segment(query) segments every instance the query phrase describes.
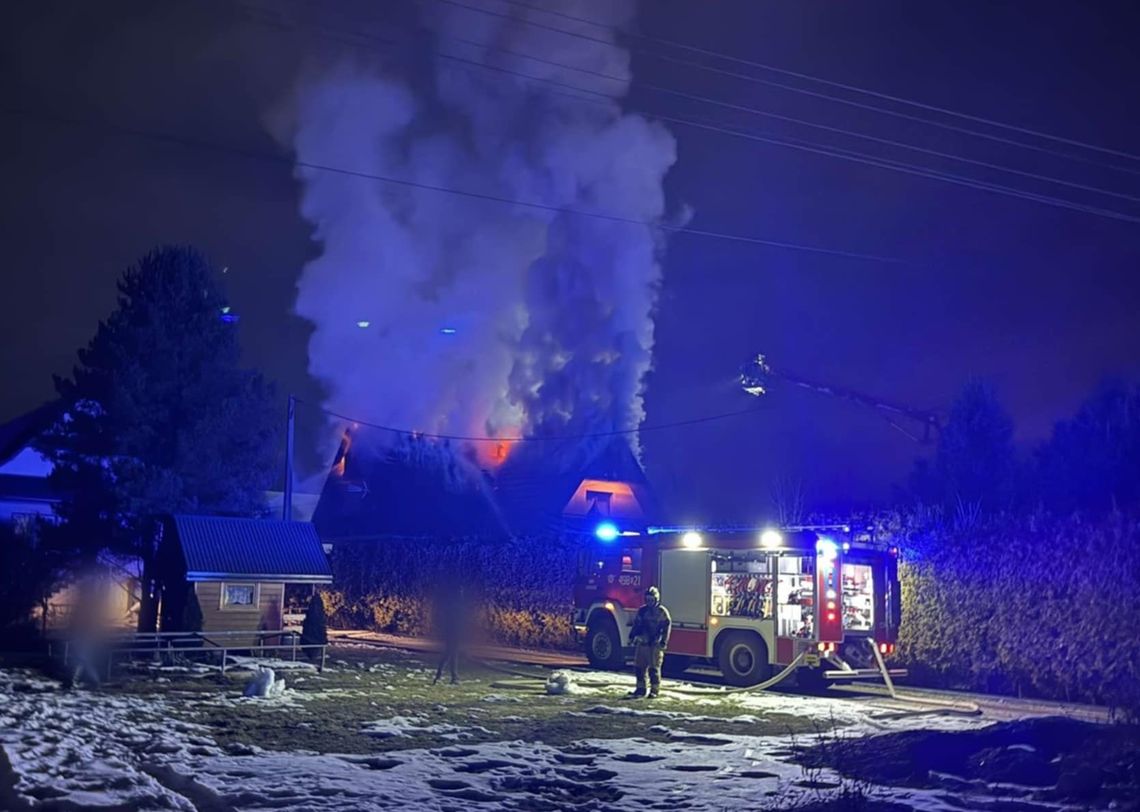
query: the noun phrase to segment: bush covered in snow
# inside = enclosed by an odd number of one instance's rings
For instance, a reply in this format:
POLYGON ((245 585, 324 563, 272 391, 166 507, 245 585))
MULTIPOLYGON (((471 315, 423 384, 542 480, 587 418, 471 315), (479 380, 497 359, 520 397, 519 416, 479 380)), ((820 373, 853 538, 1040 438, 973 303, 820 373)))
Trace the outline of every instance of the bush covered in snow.
POLYGON ((931 521, 910 531, 903 543, 908 558, 902 569, 903 620, 899 654, 918 680, 930 684, 1115 705, 1133 714, 1140 710, 1140 521, 1117 513, 1097 520, 1043 516, 995 517, 965 528, 950 528, 931 521))

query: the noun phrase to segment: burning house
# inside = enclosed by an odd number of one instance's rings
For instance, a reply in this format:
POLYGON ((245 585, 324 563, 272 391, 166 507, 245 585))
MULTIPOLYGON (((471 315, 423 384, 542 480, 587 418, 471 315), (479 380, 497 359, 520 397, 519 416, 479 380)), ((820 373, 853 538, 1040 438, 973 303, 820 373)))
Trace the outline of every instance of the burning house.
POLYGON ((627 529, 641 529, 658 518, 660 512, 646 477, 626 441, 619 435, 589 446, 571 440, 518 442, 497 468, 479 468, 478 457, 445 442, 409 436, 390 446, 362 442, 359 430, 345 434, 312 519, 324 543, 400 538, 445 539, 465 538, 496 539, 521 536, 590 534, 599 521, 610 520, 627 529))

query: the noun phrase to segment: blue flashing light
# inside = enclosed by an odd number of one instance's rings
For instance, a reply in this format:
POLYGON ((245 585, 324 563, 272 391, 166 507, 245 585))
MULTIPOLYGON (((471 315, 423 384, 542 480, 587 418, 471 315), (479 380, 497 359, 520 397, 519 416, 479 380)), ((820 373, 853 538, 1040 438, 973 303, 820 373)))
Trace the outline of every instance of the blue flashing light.
POLYGON ((235 314, 227 312, 223 312, 220 316, 220 320, 225 323, 230 324, 235 323, 239 321, 239 316, 235 314))
POLYGON ((361 320, 356 322, 356 326, 359 328, 364 329, 368 328, 370 325, 370 321, 366 320, 361 320))
POLYGON ((825 537, 821 537, 816 544, 817 553, 826 561, 835 561, 838 556, 838 546, 832 539, 825 537))
POLYGON ((605 542, 610 542, 618 538, 620 532, 616 525, 611 522, 602 522, 596 526, 594 533, 599 540, 605 542))
POLYGON ((455 335, 457 332, 456 328, 452 327, 443 327, 438 331, 443 335, 455 335))

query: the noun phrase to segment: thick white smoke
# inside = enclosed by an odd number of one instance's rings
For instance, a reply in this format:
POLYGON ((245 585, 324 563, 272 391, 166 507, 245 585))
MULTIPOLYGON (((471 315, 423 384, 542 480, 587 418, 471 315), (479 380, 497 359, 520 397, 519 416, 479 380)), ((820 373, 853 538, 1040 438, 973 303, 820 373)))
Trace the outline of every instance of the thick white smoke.
MULTIPOLYGON (((327 407, 374 422, 427 432, 471 435, 560 434, 635 428, 643 418, 642 382, 651 362, 654 305, 660 278, 660 233, 656 229, 417 188, 300 166, 303 216, 312 223, 322 254, 304 267, 295 309, 315 325, 309 349, 311 371, 328 389, 327 407)), ((570 37, 526 24, 539 14, 518 6, 498 6, 499 18, 448 5, 427 3, 421 21, 438 35, 439 50, 497 68, 605 90, 615 99, 576 98, 548 85, 436 57, 430 82, 349 62, 319 71, 298 87, 289 137, 298 161, 567 209, 603 212, 637 220, 658 221, 666 214, 662 180, 675 159, 675 140, 662 126, 619 108, 629 77, 628 53, 619 47, 570 37), (572 67, 625 78, 616 83, 504 53, 527 53, 572 67), (486 43, 486 48, 457 45, 455 37, 486 43)), ((584 3, 559 0, 547 7, 617 25, 631 17, 632 2, 584 3)))

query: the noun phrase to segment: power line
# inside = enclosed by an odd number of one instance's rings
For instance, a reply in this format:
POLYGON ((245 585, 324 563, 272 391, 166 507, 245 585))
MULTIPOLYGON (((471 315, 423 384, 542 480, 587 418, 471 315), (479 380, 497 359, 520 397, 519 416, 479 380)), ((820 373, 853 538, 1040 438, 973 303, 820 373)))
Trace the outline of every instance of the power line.
MULTIPOLYGON (((500 46, 450 34, 437 34, 438 38, 485 50, 509 55, 541 64, 688 100, 816 129, 971 165, 1124 200, 1140 204, 1140 197, 1024 170, 871 135, 840 127, 831 126, 684 91, 673 88, 571 65, 500 46)), ((609 99, 613 97, 605 93, 561 83, 557 83, 561 86, 609 99)), ((504 68, 505 72, 535 81, 547 82, 552 80, 511 71, 504 68)), ((501 70, 495 66, 489 66, 473 60, 462 60, 489 70, 501 70)), ((458 60, 463 58, 437 52, 443 58, 458 60)), ((540 9, 522 4, 515 4, 530 8, 540 9)), ((369 18, 369 22, 375 22, 377 18, 369 18)), ((559 12, 557 16, 570 16, 559 12)))
POLYGON ((576 434, 537 436, 490 437, 441 434, 398 428, 359 419, 299 399, 295 402, 332 417, 359 425, 396 434, 440 440, 463 442, 484 442, 513 443, 580 440, 632 435, 649 432, 673 429, 714 422, 735 417, 766 411, 765 406, 711 415, 680 421, 643 426, 636 428, 576 434))
POLYGON ((528 9, 603 29, 615 31, 632 38, 645 41, 654 42, 690 52, 756 68, 787 76, 918 108, 951 116, 1052 141, 1133 160, 1140 161, 1140 155, 1130 153, 1007 123, 919 101, 795 71, 692 45, 663 38, 642 34, 586 18, 513 0, 501 0, 504 4, 528 9))
MULTIPOLYGON (((639 111, 664 121, 768 144, 853 162, 933 180, 940 180, 951 184, 1055 206, 1059 208, 1126 222, 1140 222, 1140 218, 1125 213, 1067 200, 1057 196, 1039 194, 1016 188, 964 176, 954 173, 835 147, 830 147, 801 140, 776 138, 725 128, 709 122, 702 122, 650 111, 639 111)), ((603 92, 512 70, 437 51, 440 58, 481 70, 514 76, 521 79, 571 91, 569 96, 587 103, 599 104, 582 95, 602 97, 606 106, 613 104, 614 98, 603 92)), ((890 260, 861 254, 827 251, 858 259, 890 260)), ((695 234, 695 228, 660 226, 664 230, 680 228, 695 234)), ((361 47, 357 42, 349 42, 334 34, 326 34, 337 40, 361 47)), ((380 40, 385 43, 397 44, 390 40, 380 40)), ((781 243, 778 247, 794 247, 781 243)), ((450 2, 454 0, 437 0, 441 2, 450 2)))
POLYGON ((16 110, 4 114, 87 127, 151 140, 174 143, 184 146, 231 154, 250 159, 371 180, 423 190, 555 213, 591 218, 676 233, 868 261, 895 264, 902 263, 900 259, 848 251, 674 225, 612 214, 552 205, 480 192, 426 183, 265 153, 243 148, 168 133, 132 128, 108 122, 85 121, 38 111, 16 110))
MULTIPOLYGON (((1055 156, 1082 163, 1136 175, 1140 175, 1140 170, 1094 160, 1069 153, 939 121, 929 119, 878 106, 836 96, 743 73, 640 49, 628 48, 628 52, 637 54, 685 67, 712 73, 829 101, 843 105, 979 138, 1055 156)), ((433 0, 436 2, 503 19, 536 28, 600 44, 613 48, 622 48, 612 41, 518 17, 484 8, 468 5, 457 0, 433 0)))

